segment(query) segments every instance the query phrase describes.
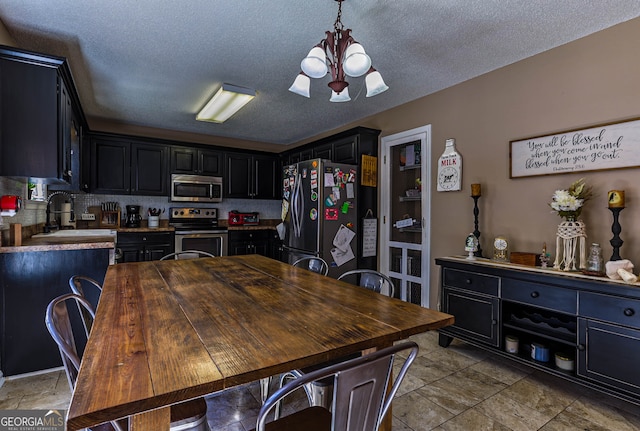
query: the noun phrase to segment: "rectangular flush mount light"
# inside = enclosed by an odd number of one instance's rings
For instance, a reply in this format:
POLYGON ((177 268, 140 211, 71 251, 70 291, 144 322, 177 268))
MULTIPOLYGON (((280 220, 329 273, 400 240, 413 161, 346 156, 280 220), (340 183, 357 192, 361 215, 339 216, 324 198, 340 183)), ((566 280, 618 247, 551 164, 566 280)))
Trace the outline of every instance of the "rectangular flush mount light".
POLYGON ((224 122, 255 97, 256 93, 255 90, 223 83, 221 87, 197 115, 195 120, 220 123, 224 122))

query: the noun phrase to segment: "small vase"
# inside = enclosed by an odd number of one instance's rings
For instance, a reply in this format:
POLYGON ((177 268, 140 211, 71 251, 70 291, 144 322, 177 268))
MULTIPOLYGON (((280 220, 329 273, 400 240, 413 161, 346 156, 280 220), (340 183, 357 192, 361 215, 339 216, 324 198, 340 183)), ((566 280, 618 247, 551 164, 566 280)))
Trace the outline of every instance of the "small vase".
POLYGON ((554 269, 560 269, 566 271, 577 271, 576 265, 578 262, 578 268, 584 269, 586 265, 586 228, 584 222, 575 219, 575 217, 567 216, 567 220, 560 223, 558 226, 556 242, 556 257, 554 263, 554 269), (576 257, 576 252, 579 247, 579 263, 576 257))

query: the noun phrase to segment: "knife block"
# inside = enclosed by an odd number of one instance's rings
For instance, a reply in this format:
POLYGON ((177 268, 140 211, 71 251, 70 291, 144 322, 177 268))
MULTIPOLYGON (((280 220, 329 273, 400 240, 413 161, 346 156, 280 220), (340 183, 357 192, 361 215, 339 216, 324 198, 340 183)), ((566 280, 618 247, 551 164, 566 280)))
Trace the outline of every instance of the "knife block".
POLYGON ((111 228, 116 228, 120 227, 120 218, 121 210, 115 211, 101 211, 100 218, 100 227, 111 228))

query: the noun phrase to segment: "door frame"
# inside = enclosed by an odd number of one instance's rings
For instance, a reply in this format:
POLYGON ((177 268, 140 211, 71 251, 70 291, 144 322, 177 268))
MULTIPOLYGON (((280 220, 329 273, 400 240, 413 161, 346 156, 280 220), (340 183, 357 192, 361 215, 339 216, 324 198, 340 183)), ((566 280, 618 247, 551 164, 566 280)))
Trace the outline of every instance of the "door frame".
MULTIPOLYGON (((431 124, 386 136, 381 138, 382 155, 380 168, 382 184, 390 184, 391 174, 391 147, 418 140, 421 142, 421 172, 422 188, 421 211, 422 217, 421 221, 422 229, 421 243, 419 247, 421 251, 421 306, 429 308, 430 304, 430 291, 429 287, 430 273, 430 226, 431 204, 431 124)), ((389 274, 390 268, 390 247, 396 247, 400 244, 408 244, 395 242, 390 240, 390 234, 393 223, 391 219, 391 203, 399 197, 391 196, 391 188, 384 185, 381 189, 380 209, 382 217, 380 264, 380 268, 383 273, 389 274)), ((406 290, 401 288, 401 299, 406 300, 406 290)), ((408 248, 416 248, 416 245, 408 248)), ((407 253, 405 249, 403 255, 407 253)))

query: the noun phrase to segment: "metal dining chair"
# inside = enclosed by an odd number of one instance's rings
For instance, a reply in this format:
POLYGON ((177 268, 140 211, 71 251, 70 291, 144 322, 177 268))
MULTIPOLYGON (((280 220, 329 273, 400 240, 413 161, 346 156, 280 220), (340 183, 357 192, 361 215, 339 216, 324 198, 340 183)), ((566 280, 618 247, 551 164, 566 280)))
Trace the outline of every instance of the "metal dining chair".
POLYGON ((326 276, 328 274, 329 266, 327 262, 323 259, 319 257, 313 256, 305 256, 295 261, 292 265, 298 267, 302 267, 309 270, 326 276))
MULTIPOLYGON (((94 279, 90 277, 79 275, 75 275, 69 278, 69 285, 72 292, 88 300, 92 308, 95 310, 99 301, 102 291, 102 285, 94 279)), ((86 336, 88 338, 93 321, 93 317, 84 306, 78 306, 82 318, 86 336)))
POLYGON ((181 251, 170 253, 159 259, 161 260, 176 259, 174 260, 191 259, 205 257, 214 257, 216 256, 206 251, 194 250, 185 250, 181 251))
MULTIPOLYGON (((359 285, 375 292, 383 293, 385 284, 389 287, 386 290, 388 296, 393 297, 395 291, 393 282, 389 277, 375 270, 363 269, 356 269, 344 273, 337 278, 340 280, 359 277, 359 285)), ((326 380, 309 383, 303 386, 310 405, 327 407, 330 403, 332 390, 331 382, 326 380)), ((279 387, 283 387, 286 379, 298 379, 313 370, 313 368, 300 369, 292 370, 282 374, 280 378, 279 387)), ((277 418, 281 414, 279 405, 275 411, 277 418)), ((353 358, 353 356, 342 359, 345 360, 353 358)))
MULTIPOLYGON (((80 338, 74 333, 68 310, 67 302, 74 301, 79 309, 84 309, 91 319, 95 319, 95 311, 87 299, 75 293, 68 293, 60 296, 52 300, 48 305, 45 316, 45 324, 52 338, 58 346, 71 392, 74 390, 81 362, 81 358, 76 347, 76 340, 80 338)), ((210 431, 206 418, 206 411, 207 407, 204 398, 198 398, 193 400, 171 406, 171 431, 179 431, 188 429, 192 431, 210 431)), ((108 423, 117 431, 124 431, 129 429, 127 418, 108 423)), ((101 424, 100 429, 105 428, 101 424)))
POLYGON ((368 269, 357 269, 348 271, 339 276, 337 279, 345 281, 360 278, 356 281, 358 285, 374 291, 378 293, 381 293, 385 292, 387 296, 394 297, 395 291, 395 287, 392 280, 386 275, 374 270, 368 269), (384 288, 386 284, 387 289, 384 288))
POLYGON ((329 409, 317 406, 312 406, 275 420, 269 423, 269 431, 303 430, 308 431, 377 431, 383 419, 387 413, 403 379, 418 353, 418 345, 414 342, 403 342, 358 358, 336 364, 308 373, 282 387, 269 397, 260 410, 256 424, 256 431, 264 431, 268 413, 282 402, 284 398, 299 388, 318 380, 331 379, 333 387, 333 398, 329 409), (389 384, 392 377, 393 365, 396 358, 404 361, 390 389, 389 384), (402 358, 406 353, 406 359, 402 358))

